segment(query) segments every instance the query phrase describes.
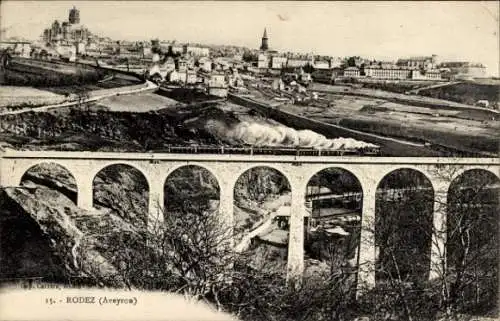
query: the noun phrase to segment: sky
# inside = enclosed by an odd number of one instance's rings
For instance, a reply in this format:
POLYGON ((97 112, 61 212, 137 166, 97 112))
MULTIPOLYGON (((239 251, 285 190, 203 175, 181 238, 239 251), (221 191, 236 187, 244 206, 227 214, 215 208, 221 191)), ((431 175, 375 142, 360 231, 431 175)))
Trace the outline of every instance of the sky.
POLYGON ((34 1, 2 0, 0 6, 0 27, 9 29, 2 36, 17 36, 35 40, 55 19, 66 21, 69 9, 75 5, 80 11, 81 23, 87 26, 91 32, 118 40, 149 40, 155 38, 199 43, 240 45, 258 49, 265 26, 268 32, 270 48, 280 51, 289 51, 338 56, 342 57, 356 55, 369 58, 395 60, 399 57, 418 56, 436 54, 441 61, 452 60, 465 60, 486 64, 488 75, 499 76, 499 5, 498 1, 444 2, 391 1, 329 2, 231 1, 65 1, 34 1))

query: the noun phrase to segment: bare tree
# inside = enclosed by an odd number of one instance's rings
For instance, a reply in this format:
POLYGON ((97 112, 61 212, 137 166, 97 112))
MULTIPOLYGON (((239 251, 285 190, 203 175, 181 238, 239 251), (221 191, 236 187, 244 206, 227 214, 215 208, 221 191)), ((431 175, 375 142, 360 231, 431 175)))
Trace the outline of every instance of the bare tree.
POLYGON ((210 209, 207 204, 209 200, 198 200, 198 202, 186 203, 176 212, 168 211, 161 212, 158 217, 149 217, 148 226, 141 229, 136 233, 121 233, 113 243, 115 255, 113 261, 117 267, 118 273, 117 277, 124 279, 129 287, 147 290, 158 290, 181 293, 190 298, 214 303, 219 309, 223 308, 218 299, 219 292, 231 285, 232 265, 236 255, 231 248, 232 229, 226 227, 217 212, 210 209))
POLYGON ((122 280, 131 288, 181 293, 192 299, 201 300, 214 305, 218 309, 233 313, 244 320, 351 320, 354 289, 353 283, 346 282, 352 276, 341 269, 333 273, 329 271, 307 278, 300 288, 287 287, 284 271, 263 261, 256 262, 252 259, 251 252, 236 253, 231 249, 232 230, 226 226, 216 211, 211 210, 207 200, 198 202, 186 202, 172 210, 160 212, 156 218, 150 218, 149 226, 138 233, 122 233, 113 244, 116 255, 114 262, 118 268, 117 279, 122 280))
MULTIPOLYGON (((383 225, 378 224, 376 229, 368 232, 378 233, 380 252, 376 266, 377 286, 362 299, 362 304, 372 306, 371 314, 381 319, 424 320, 465 320, 472 315, 487 315, 497 309, 498 289, 498 178, 486 171, 476 171, 457 176, 464 169, 454 166, 442 166, 435 169, 434 177, 442 181, 446 190, 436 190, 432 200, 433 208, 439 215, 445 215, 447 222, 445 226, 441 226, 434 221, 431 225, 424 223, 422 215, 425 211, 424 202, 429 203, 429 197, 416 190, 401 198, 402 204, 395 204, 396 207, 404 205, 395 221, 386 218, 383 225), (408 240, 422 245, 427 250, 420 254, 409 252, 402 242, 406 236, 401 237, 401 223, 415 232, 404 232, 411 236, 408 240), (430 281, 423 267, 431 268, 433 277, 430 281), (444 199, 441 194, 448 195, 444 199), (420 273, 421 277, 414 277, 420 273)), ((378 212, 379 216, 393 214, 387 205, 383 205, 384 212, 378 212)))
MULTIPOLYGON (((483 314, 498 308, 498 251, 499 244, 498 231, 498 212, 499 208, 498 197, 499 180, 494 174, 483 170, 472 170, 457 177, 457 171, 463 169, 455 167, 443 166, 438 169, 436 174, 449 184, 446 202, 438 203, 438 211, 446 212, 447 224, 445 233, 447 238, 441 239, 443 250, 440 259, 441 265, 438 279, 441 284, 441 301, 443 309, 450 318, 465 313, 476 313, 483 314)), ((438 227, 434 226, 433 233, 439 233, 438 227)))

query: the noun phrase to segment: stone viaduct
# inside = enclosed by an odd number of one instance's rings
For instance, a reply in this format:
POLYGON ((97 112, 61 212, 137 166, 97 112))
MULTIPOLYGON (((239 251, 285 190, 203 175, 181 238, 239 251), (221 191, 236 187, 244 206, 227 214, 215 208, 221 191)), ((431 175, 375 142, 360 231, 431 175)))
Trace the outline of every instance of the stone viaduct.
POLYGON ((479 169, 491 172, 498 177, 500 166, 497 158, 449 158, 367 157, 323 156, 319 157, 301 156, 202 154, 75 152, 35 151, 20 151, 6 150, 0 157, 0 186, 18 186, 25 172, 35 165, 42 163, 56 163, 67 169, 75 179, 77 187, 77 205, 82 208, 91 210, 93 205, 93 180, 100 171, 109 166, 119 164, 129 165, 142 172, 149 185, 149 216, 164 217, 158 213, 165 201, 163 193, 165 181, 171 173, 182 166, 195 165, 206 169, 212 173, 219 183, 220 193, 219 213, 229 227, 233 227, 233 189, 238 178, 249 169, 262 166, 276 169, 284 175, 290 183, 292 196, 291 206, 287 271, 289 278, 301 275, 304 269, 304 223, 306 188, 309 181, 316 173, 328 168, 340 168, 352 173, 359 181, 362 188, 362 226, 359 259, 358 285, 373 287, 375 283, 375 269, 376 253, 374 237, 375 229, 375 207, 377 186, 385 176, 396 170, 407 169, 418 171, 428 179, 434 192, 434 208, 430 274, 431 278, 436 277, 443 266, 443 256, 446 237, 446 210, 439 204, 446 204, 447 194, 451 181, 469 170, 479 169), (451 177, 445 177, 442 173, 444 168, 452 168, 451 177))

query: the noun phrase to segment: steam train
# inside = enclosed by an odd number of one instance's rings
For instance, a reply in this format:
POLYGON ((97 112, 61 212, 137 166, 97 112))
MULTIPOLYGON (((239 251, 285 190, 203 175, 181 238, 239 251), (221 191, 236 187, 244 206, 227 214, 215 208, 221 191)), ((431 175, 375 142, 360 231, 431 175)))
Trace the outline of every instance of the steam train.
POLYGON ((370 147, 346 149, 327 149, 305 148, 258 146, 235 146, 213 145, 202 146, 198 145, 193 145, 189 146, 167 146, 167 148, 156 150, 154 152, 189 154, 228 154, 251 155, 283 155, 306 156, 379 156, 381 155, 379 147, 370 147))

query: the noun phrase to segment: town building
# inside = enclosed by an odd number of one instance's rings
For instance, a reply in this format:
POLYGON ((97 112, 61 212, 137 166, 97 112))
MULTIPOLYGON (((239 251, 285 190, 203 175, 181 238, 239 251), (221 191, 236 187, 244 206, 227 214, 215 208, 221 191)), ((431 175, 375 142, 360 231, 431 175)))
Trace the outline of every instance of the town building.
POLYGON ((290 68, 304 67, 307 65, 313 65, 313 61, 312 59, 298 58, 288 58, 287 63, 287 67, 290 68))
POLYGON ((200 69, 205 72, 211 72, 212 70, 212 62, 210 59, 206 58, 203 58, 199 60, 198 63, 200 69))
POLYGON ((166 79, 167 75, 169 71, 161 64, 159 55, 158 54, 154 54, 152 58, 152 64, 148 71, 150 77, 154 77, 157 79, 162 80, 166 79))
POLYGON ((31 42, 27 41, 0 41, 0 50, 4 50, 8 49, 10 53, 11 54, 27 58, 29 58, 31 54, 32 50, 31 42))
POLYGON ((272 56, 271 59, 271 68, 274 69, 281 69, 287 66, 287 59, 286 57, 278 56, 272 56))
POLYGON ((215 72, 210 75, 209 84, 209 86, 216 87, 225 87, 226 85, 226 77, 224 73, 215 73, 215 72))
POLYGON ((219 57, 214 59, 214 63, 215 63, 216 67, 215 69, 219 71, 224 71, 229 70, 232 65, 231 59, 227 57, 219 57))
POLYGON ((176 45, 170 45, 168 49, 169 51, 170 49, 172 53, 177 54, 182 54, 184 49, 183 48, 182 46, 176 45))
POLYGON ((176 70, 177 70, 182 73, 183 71, 184 73, 187 69, 187 61, 185 59, 181 58, 180 58, 176 60, 176 70))
POLYGON ((166 79, 167 82, 173 83, 180 82, 181 80, 180 74, 175 70, 170 70, 172 71, 168 72, 166 79))
POLYGON ((240 75, 237 69, 233 68, 231 68, 229 73, 226 76, 226 81, 230 86, 237 87, 244 86, 244 84, 243 80, 240 75))
POLYGON ((166 75, 165 79, 167 82, 174 83, 178 83, 184 85, 192 85, 197 83, 198 82, 198 78, 195 71, 191 70, 186 70, 182 71, 170 70, 166 75))
POLYGON ((185 82, 187 84, 196 84, 198 81, 197 73, 193 70, 186 70, 185 73, 180 73, 181 75, 181 80, 185 82))
POLYGON ((268 55, 264 54, 265 53, 261 53, 258 55, 257 68, 261 69, 268 68, 269 68, 269 60, 268 55))
POLYGON ((436 54, 431 56, 413 57, 409 58, 401 59, 399 59, 396 63, 397 66, 402 67, 414 68, 423 69, 434 69, 437 65, 437 58, 436 54))
POLYGON ((205 47, 191 46, 187 44, 184 44, 182 48, 182 53, 186 55, 189 55, 197 57, 208 57, 210 53, 210 52, 209 48, 205 47))
POLYGON ((411 79, 414 80, 442 80, 442 74, 440 70, 436 69, 433 69, 429 70, 412 70, 411 79))
POLYGON ((360 77, 360 69, 357 67, 351 66, 353 67, 348 67, 344 69, 344 77, 360 77))
POLYGON ((226 82, 226 75, 223 73, 212 73, 208 82, 208 91, 209 95, 215 96, 218 97, 227 97, 228 91, 228 86, 226 82))
POLYGON ((194 57, 187 55, 185 56, 184 57, 184 61, 185 59, 187 69, 194 69, 195 67, 195 61, 194 57))
POLYGON ((63 44, 59 44, 54 47, 54 48, 57 53, 59 56, 69 60, 70 61, 76 61, 76 56, 78 51, 77 46, 78 45, 63 44))
POLYGON ((330 69, 330 61, 324 60, 320 60, 318 61, 314 61, 314 66, 313 64, 314 69, 330 69))
POLYGON ((144 46, 143 48, 142 46, 142 56, 144 57, 148 57, 152 55, 152 48, 148 46, 144 46))
POLYGON ((163 64, 163 68, 168 72, 175 70, 175 62, 173 58, 171 57, 167 57, 164 62, 163 64))
POLYGON ((413 67, 400 67, 386 63, 381 63, 379 64, 367 66, 363 68, 364 75, 368 78, 380 79, 387 80, 441 80, 441 74, 440 70, 436 69, 424 69, 413 67))
POLYGON ((330 84, 332 84, 335 82, 335 78, 341 76, 342 72, 340 68, 334 68, 330 69, 317 69, 312 72, 311 76, 314 82, 330 84))
POLYGON ((412 69, 406 67, 404 68, 400 68, 395 66, 391 67, 384 67, 377 65, 363 67, 365 76, 369 78, 399 80, 410 79, 412 75, 412 69))
POLYGON ((339 58, 340 57, 330 58, 330 67, 331 69, 335 68, 339 68, 341 67, 343 63, 343 59, 339 58))

